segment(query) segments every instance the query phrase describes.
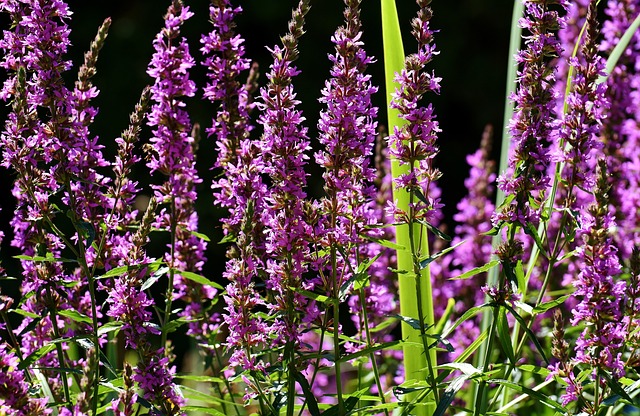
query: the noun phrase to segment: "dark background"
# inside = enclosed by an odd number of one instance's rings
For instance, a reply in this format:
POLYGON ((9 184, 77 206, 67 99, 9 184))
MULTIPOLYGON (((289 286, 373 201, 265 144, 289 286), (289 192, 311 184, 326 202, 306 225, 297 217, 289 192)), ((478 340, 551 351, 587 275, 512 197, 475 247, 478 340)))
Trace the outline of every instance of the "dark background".
MULTIPOLYGON (((436 162, 444 175, 441 181, 446 218, 452 228, 451 218, 457 202, 466 192, 463 181, 469 171, 464 157, 477 149, 484 126, 491 123, 496 129, 498 140, 503 124, 504 96, 512 0, 491 1, 463 0, 459 1, 434 1, 432 27, 439 31, 435 39, 440 53, 428 68, 442 78, 441 95, 427 97, 433 102, 442 132, 440 139, 441 152, 436 162)), ((153 53, 152 41, 163 24, 163 17, 170 0, 93 1, 73 0, 68 2, 73 13, 70 56, 75 66, 68 74, 69 88, 75 79, 84 52, 104 19, 110 16, 113 20, 109 36, 98 62, 98 73, 93 82, 102 91, 94 103, 100 110, 91 132, 100 137, 107 160, 113 160, 115 153, 114 139, 128 126, 128 118, 144 86, 152 82, 145 70, 153 53)), ((331 67, 326 54, 334 52, 329 38, 342 22, 343 1, 338 0, 311 0, 312 8, 307 18, 306 35, 301 39, 298 67, 303 72, 293 81, 309 127, 313 145, 317 146, 316 123, 321 108, 317 100, 331 67)), ((286 31, 292 8, 298 2, 291 0, 249 0, 241 2, 244 10, 238 21, 237 31, 246 39, 247 56, 261 65, 260 86, 265 84, 270 58, 265 46, 274 46, 286 31)), ((210 169, 216 157, 214 141, 203 136, 197 162, 203 182, 199 188, 198 210, 202 232, 211 237, 204 274, 217 281, 224 266, 224 248, 216 243, 221 237, 219 219, 226 213, 214 207, 210 187, 214 173, 210 169)), ((370 68, 374 83, 381 87, 374 102, 381 108, 379 122, 386 125, 379 0, 364 0, 362 6, 365 49, 379 61, 370 68)), ((12 173, 0 167, 1 214, 0 223, 5 233, 1 257, 9 275, 19 274, 17 261, 11 258, 17 252, 9 246, 11 235, 9 223, 13 208, 11 195, 12 173)), ((211 30, 208 20, 208 0, 186 0, 187 4, 196 15, 183 26, 183 35, 189 39, 192 54, 199 63, 203 59, 200 50, 200 35, 211 30)), ((187 101, 192 121, 210 127, 216 106, 201 99, 201 89, 196 97, 187 101)), ((409 23, 418 8, 412 0, 398 0, 401 27, 405 35, 405 53, 415 52, 415 43, 409 33, 409 23)), ((318 196, 322 186, 320 172, 315 169, 309 179, 309 193, 318 196)), ((205 81, 205 69, 199 64, 192 76, 201 88, 205 81)), ((138 181, 145 182, 150 180, 143 164, 136 172, 138 181)), ((2 292, 16 295, 16 287, 2 281, 2 292)), ((147 129, 143 132, 142 141, 147 141, 151 132, 147 129)), ((2 27, 7 30, 7 18, 2 16, 2 27)), ((164 250, 159 246, 157 256, 164 250)))

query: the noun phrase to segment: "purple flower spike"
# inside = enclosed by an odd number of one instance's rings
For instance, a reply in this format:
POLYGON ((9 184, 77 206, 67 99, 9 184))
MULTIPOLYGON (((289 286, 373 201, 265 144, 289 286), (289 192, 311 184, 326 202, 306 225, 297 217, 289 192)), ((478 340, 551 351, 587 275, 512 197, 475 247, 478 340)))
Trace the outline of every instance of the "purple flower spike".
POLYGON ((560 44, 554 32, 562 22, 557 11, 551 10, 550 5, 558 3, 565 12, 568 3, 564 0, 541 1, 525 1, 525 16, 520 21, 520 26, 530 33, 526 38, 526 48, 518 53, 516 60, 521 67, 518 73, 518 88, 512 99, 516 106, 514 114, 509 124, 509 130, 512 137, 512 153, 509 159, 509 170, 498 178, 499 187, 511 201, 494 215, 493 222, 497 224, 504 222, 511 224, 517 223, 524 227, 530 223, 537 224, 540 213, 540 198, 549 185, 547 171, 550 161, 548 149, 553 139, 554 122, 553 111, 557 94, 553 87, 555 83, 555 72, 550 67, 551 58, 561 53, 560 44))
POLYGON ((366 225, 376 224, 377 220, 370 204, 376 194, 372 184, 376 176, 371 161, 377 124, 374 120, 378 109, 372 106, 371 97, 378 89, 371 84, 370 75, 365 74, 366 66, 375 61, 365 53, 361 39, 360 1, 347 1, 345 13, 346 25, 337 29, 332 39, 337 53, 328 57, 332 63, 331 77, 326 83, 319 101, 327 107, 321 112, 318 128, 320 133, 319 140, 325 149, 315 154, 316 162, 325 168, 324 178, 326 195, 321 202, 321 209, 325 216, 321 221, 316 232, 320 237, 320 246, 329 253, 319 261, 324 278, 323 287, 335 295, 343 283, 348 280, 351 270, 356 270, 359 256, 358 249, 366 244, 362 236, 366 225), (337 253, 337 247, 349 255, 352 264, 346 266, 344 256, 337 253), (331 282, 332 270, 336 272, 335 281, 331 282))
MULTIPOLYGON (((195 210, 196 193, 195 186, 200 182, 195 165, 195 151, 197 147, 197 126, 193 129, 182 97, 193 97, 196 91, 195 83, 189 77, 189 71, 195 64, 185 38, 180 39, 180 29, 183 23, 194 14, 181 1, 175 0, 165 15, 165 28, 155 37, 154 44, 155 51, 147 73, 156 80, 151 90, 152 107, 148 118, 150 126, 154 128, 150 146, 150 159, 147 165, 153 173, 158 171, 169 177, 162 185, 154 185, 155 197, 163 207, 155 226, 172 232, 174 240, 169 246, 170 252, 166 254, 165 261, 176 272, 172 297, 183 300, 189 304, 212 298, 216 292, 213 288, 199 286, 183 278, 178 271, 199 272, 205 260, 204 253, 207 244, 193 233, 198 232, 198 216, 195 210)), ((181 314, 187 318, 199 319, 200 309, 188 307, 181 314)), ((190 327, 194 335, 204 328, 195 323, 190 327)))
POLYGON ((298 40, 303 34, 304 17, 309 9, 308 1, 302 0, 294 11, 289 27, 291 32, 282 37, 283 45, 270 49, 274 61, 267 76, 269 84, 260 90, 261 99, 258 105, 262 113, 258 121, 264 129, 260 145, 265 172, 271 180, 271 187, 265 201, 265 209, 261 218, 265 228, 266 274, 266 287, 274 302, 268 305, 269 313, 275 318, 271 329, 276 345, 299 342, 302 328, 318 316, 317 307, 304 296, 296 292, 297 288, 309 290, 314 287, 303 279, 310 256, 309 243, 313 235, 312 228, 307 222, 304 200, 307 175, 304 170, 307 162, 310 146, 302 112, 297 108, 300 102, 296 97, 291 79, 301 72, 292 64, 298 55, 298 40))
POLYGON ((0 414, 18 416, 34 416, 47 415, 52 413, 52 409, 47 408, 47 398, 35 398, 31 397, 29 384, 25 379, 25 372, 18 368, 20 361, 14 352, 10 350, 4 342, 0 339, 0 414))
MULTIPOLYGON (((422 197, 417 197, 410 208, 413 213, 413 220, 423 220, 434 223, 438 220, 442 205, 439 198, 440 191, 434 185, 441 175, 440 171, 433 167, 433 161, 439 150, 436 144, 437 135, 440 131, 431 103, 425 107, 418 105, 424 95, 430 92, 439 93, 441 78, 424 71, 425 66, 438 54, 433 39, 434 32, 430 29, 431 9, 427 7, 429 1, 421 0, 417 2, 420 8, 418 15, 412 22, 412 33, 418 42, 418 52, 405 58, 405 67, 394 79, 400 86, 392 95, 391 106, 401 112, 399 117, 407 121, 403 127, 397 127, 388 139, 390 155, 402 165, 410 165, 410 171, 396 178, 394 186, 420 193, 422 197)), ((392 208, 396 221, 406 222, 409 214, 401 211, 394 204, 392 208)))

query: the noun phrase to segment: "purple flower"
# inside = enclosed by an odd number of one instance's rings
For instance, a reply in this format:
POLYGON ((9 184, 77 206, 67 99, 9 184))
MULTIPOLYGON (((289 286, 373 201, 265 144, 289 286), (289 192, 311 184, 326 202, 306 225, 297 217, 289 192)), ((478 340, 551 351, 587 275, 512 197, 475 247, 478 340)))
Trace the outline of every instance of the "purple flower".
POLYGON ((359 2, 350 2, 345 10, 346 25, 338 28, 332 38, 336 53, 328 57, 333 64, 330 71, 331 77, 325 84, 320 102, 327 107, 321 111, 318 127, 320 143, 324 149, 315 154, 316 162, 326 170, 323 174, 325 195, 320 204, 323 215, 315 231, 318 236, 318 249, 327 253, 316 261, 321 276, 319 284, 327 292, 337 296, 340 288, 350 277, 365 253, 360 253, 365 243, 363 236, 366 226, 376 224, 378 220, 370 204, 375 194, 372 183, 376 176, 371 161, 376 131, 377 108, 372 106, 371 97, 378 89, 371 84, 370 75, 365 74, 366 66, 375 61, 363 50, 359 2))
MULTIPOLYGON (((640 78, 637 71, 640 66, 640 33, 636 32, 606 81, 607 88, 606 95, 611 105, 603 124, 602 134, 604 146, 603 150, 608 162, 608 171, 611 177, 611 204, 614 209, 618 230, 614 237, 619 256, 626 262, 630 258, 632 247, 640 245, 640 218, 637 214, 637 208, 640 204, 640 164, 637 150, 640 143, 640 78)), ((602 31, 603 39, 601 48, 606 54, 610 54, 639 12, 640 6, 636 1, 610 0, 605 11, 609 18, 604 22, 602 31)))
MULTIPOLYGON (((504 222, 524 226, 529 223, 538 224, 542 194, 547 188, 550 182, 546 172, 550 163, 548 149, 553 139, 554 124, 553 111, 557 94, 553 87, 555 82, 554 70, 550 65, 551 58, 561 53, 560 44, 553 31, 563 23, 556 10, 551 10, 549 6, 557 1, 525 1, 525 16, 520 21, 520 26, 530 33, 526 38, 526 49, 520 51, 515 59, 519 65, 517 90, 512 98, 516 106, 513 116, 509 123, 509 131, 512 137, 512 152, 509 158, 509 170, 498 178, 499 188, 506 193, 507 203, 494 215, 493 222, 499 224, 504 222)), ((567 2, 563 0, 559 2, 562 10, 566 10, 567 2)))
POLYGON ((258 121, 264 129, 260 144, 261 155, 265 173, 272 183, 266 198, 262 220, 265 229, 266 275, 266 288, 272 301, 267 306, 269 313, 274 319, 271 330, 275 345, 298 344, 302 329, 310 322, 316 319, 319 313, 316 305, 295 289, 311 290, 314 286, 303 279, 310 257, 309 242, 313 235, 311 226, 307 221, 305 199, 307 152, 310 148, 306 127, 302 125, 304 119, 298 105, 291 78, 299 74, 299 70, 292 64, 298 55, 297 48, 298 40, 303 34, 304 17, 309 8, 308 2, 302 0, 293 15, 290 25, 290 33, 282 37, 283 45, 270 49, 274 61, 267 76, 269 83, 259 91, 261 98, 258 104, 261 114, 258 121))
POLYGON ((30 393, 30 385, 25 379, 25 372, 18 367, 20 360, 12 350, 0 339, 0 414, 6 415, 27 416, 46 415, 52 413, 52 409, 47 408, 47 398, 33 398, 30 393))
POLYGON ((433 165, 433 160, 438 152, 436 141, 440 129, 431 104, 424 107, 419 105, 419 101, 429 92, 439 93, 441 79, 423 70, 437 53, 433 38, 433 31, 429 28, 432 11, 426 6, 427 1, 419 1, 420 10, 417 18, 412 22, 414 36, 418 41, 418 52, 405 58, 405 67, 394 79, 400 85, 392 95, 391 107, 400 111, 399 117, 405 120, 406 124, 395 129, 388 139, 390 155, 402 165, 409 165, 409 172, 401 175, 395 179, 394 186, 423 195, 415 198, 410 207, 411 214, 403 212, 392 203, 391 207, 396 221, 406 222, 410 215, 411 221, 422 220, 435 222, 442 204, 439 199, 439 192, 434 189, 434 182, 442 175, 433 165))
POLYGON ((245 51, 242 38, 234 33, 234 19, 241 11, 241 7, 233 7, 229 0, 214 1, 210 8, 210 18, 214 29, 200 40, 203 44, 202 51, 206 57, 203 63, 208 69, 209 82, 203 91, 206 98, 219 105, 212 127, 206 131, 215 138, 219 152, 216 164, 222 171, 223 175, 213 183, 215 203, 229 209, 229 217, 222 220, 224 233, 228 239, 234 243, 227 253, 228 259, 223 276, 229 281, 224 298, 226 306, 223 318, 230 332, 224 344, 230 349, 229 367, 240 367, 245 370, 264 370, 264 363, 256 359, 252 354, 263 349, 269 344, 268 325, 262 317, 255 313, 256 308, 266 305, 254 286, 260 271, 264 269, 264 239, 260 217, 264 209, 264 197, 267 191, 261 176, 264 168, 257 143, 249 138, 249 133, 252 129, 248 114, 253 108, 250 95, 250 86, 257 75, 257 68, 252 67, 246 87, 237 80, 238 75, 249 68, 249 60, 243 58, 245 51))
MULTIPOLYGON (((195 165, 195 152, 197 145, 197 127, 192 134, 192 126, 182 97, 193 97, 196 91, 195 83, 189 78, 189 70, 195 65, 185 38, 179 39, 181 25, 194 14, 181 1, 175 0, 169 8, 165 17, 165 27, 156 37, 153 43, 155 51, 147 71, 155 81, 151 89, 152 107, 147 122, 154 130, 148 148, 151 157, 147 164, 152 173, 158 171, 168 177, 162 185, 153 185, 155 196, 160 204, 164 205, 156 222, 156 227, 172 232, 172 241, 168 246, 169 250, 164 259, 171 269, 169 275, 174 277, 172 298, 184 300, 187 304, 211 300, 217 291, 211 287, 203 287, 183 278, 179 271, 199 272, 205 260, 204 253, 207 244, 194 233, 198 231, 198 217, 194 205, 197 198, 195 187, 200 182, 195 165)), ((196 309, 190 307, 182 312, 183 316, 194 319, 203 318, 191 315, 196 309)), ((191 330, 199 333, 198 325, 192 325, 191 330)))

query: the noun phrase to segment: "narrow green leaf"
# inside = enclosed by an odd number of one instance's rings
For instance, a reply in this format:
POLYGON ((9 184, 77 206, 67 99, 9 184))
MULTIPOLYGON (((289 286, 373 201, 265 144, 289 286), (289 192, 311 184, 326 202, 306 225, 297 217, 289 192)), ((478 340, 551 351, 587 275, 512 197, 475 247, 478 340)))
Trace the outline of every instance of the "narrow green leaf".
POLYGON ((544 247, 541 239, 538 233, 537 227, 532 223, 528 223, 523 229, 525 233, 533 238, 541 254, 548 260, 548 256, 544 247))
POLYGON ((206 286, 210 286, 220 290, 225 290, 220 284, 214 282, 203 276, 193 272, 186 271, 182 271, 175 269, 174 270, 175 273, 180 275, 184 278, 206 286))
POLYGON ((223 413, 213 408, 201 406, 185 406, 180 409, 180 410, 185 411, 189 411, 203 413, 211 415, 220 416, 228 416, 223 413))
POLYGON ((148 289, 164 275, 168 273, 170 269, 169 267, 164 267, 160 268, 148 277, 141 286, 139 290, 144 291, 148 289))
POLYGON ((37 313, 30 312, 20 309, 12 309, 8 312, 10 312, 23 316, 36 319, 41 318, 40 315, 36 314, 37 313))
POLYGON ((462 280, 467 279, 478 274, 485 272, 499 264, 501 262, 498 260, 492 260, 486 264, 472 269, 458 276, 448 279, 451 280, 462 280))
POLYGON ((507 380, 501 379, 491 379, 486 382, 491 383, 499 384, 511 389, 519 393, 525 394, 554 409, 564 414, 568 413, 567 409, 552 399, 540 392, 520 385, 516 383, 507 380))
POLYGON ((194 236, 203 240, 204 241, 209 242, 211 241, 209 237, 203 233, 194 231, 190 231, 190 234, 194 236))
POLYGON ((399 339, 395 341, 391 341, 368 347, 351 354, 341 356, 339 361, 344 362, 348 361, 364 356, 368 355, 374 352, 391 348, 402 343, 399 339))
POLYGON ((298 371, 294 371, 294 378, 301 388, 303 392, 306 401, 307 407, 311 415, 312 416, 319 416, 320 412, 317 401, 313 393, 305 376, 298 371))
POLYGON ((542 303, 534 308, 533 309, 533 313, 537 315, 543 313, 564 303, 571 295, 569 294, 570 295, 565 295, 558 298, 552 301, 550 301, 542 303))
POLYGON ((442 334, 442 338, 446 338, 461 324, 467 320, 475 316, 482 311, 482 309, 493 306, 489 302, 481 305, 473 307, 467 310, 454 324, 454 325, 446 329, 444 333, 442 334))
POLYGON ((423 225, 437 237, 445 241, 449 242, 453 239, 450 236, 443 232, 435 226, 427 221, 421 220, 416 221, 423 225))
POLYGON ((20 260, 32 261, 37 262, 58 262, 77 263, 77 260, 64 258, 60 258, 49 256, 44 257, 42 256, 35 256, 19 255, 13 257, 20 260))
POLYGON ((606 380, 607 384, 610 388, 612 392, 619 396, 626 401, 632 404, 633 400, 617 379, 613 377, 609 372, 605 371, 598 371, 606 380))
POLYGON ((528 337, 529 337, 536 347, 546 364, 549 364, 549 361, 546 355, 542 346, 534 333, 529 328, 526 321, 509 305, 504 304, 504 306, 518 321, 524 330, 528 337))
POLYGON ((466 374, 453 379, 449 384, 441 396, 436 409, 433 416, 440 416, 444 415, 446 411, 449 407, 458 391, 462 388, 465 382, 469 378, 466 374))
POLYGON ((496 326, 498 339, 503 351, 509 360, 512 365, 515 365, 515 356, 513 348, 511 341, 510 333, 505 309, 502 307, 498 307, 496 320, 497 318, 496 326))
POLYGON ((112 322, 108 322, 103 325, 99 327, 97 332, 99 337, 105 334, 115 331, 119 330, 124 324, 123 322, 113 321, 112 322))
POLYGON ((64 309, 66 310, 59 310, 57 311, 58 315, 60 315, 64 317, 66 317, 76 322, 88 324, 92 325, 91 324, 93 323, 92 318, 89 317, 74 310, 68 309, 64 309))
POLYGON ((535 366, 535 365, 524 364, 517 367, 519 370, 536 374, 540 375, 546 378, 550 373, 550 372, 551 371, 544 367, 535 366))
POLYGON ((614 48, 607 60, 606 67, 605 71, 607 75, 599 77, 598 82, 599 83, 605 82, 608 77, 612 72, 616 66, 620 58, 628 46, 631 40, 637 31, 640 26, 640 13, 639 13, 628 29, 627 29, 614 48))
POLYGON ((460 242, 439 252, 428 257, 424 259, 420 260, 420 265, 421 269, 422 269, 426 268, 429 264, 438 258, 456 249, 457 247, 466 242, 466 240, 464 240, 460 242))
POLYGON ((47 354, 55 349, 55 344, 51 343, 43 346, 39 348, 23 359, 18 365, 18 369, 25 370, 31 366, 35 362, 47 354))
POLYGON ((407 249, 405 246, 401 245, 395 243, 385 239, 381 239, 368 236, 364 238, 375 243, 379 244, 384 247, 387 248, 399 251, 406 251, 407 249))

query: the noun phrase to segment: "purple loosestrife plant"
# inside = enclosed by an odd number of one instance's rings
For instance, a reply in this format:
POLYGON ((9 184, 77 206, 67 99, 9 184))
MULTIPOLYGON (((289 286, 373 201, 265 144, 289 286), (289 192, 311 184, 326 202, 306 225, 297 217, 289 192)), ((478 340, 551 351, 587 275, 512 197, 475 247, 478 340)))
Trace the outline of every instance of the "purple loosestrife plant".
POLYGON ((497 224, 503 223, 516 224, 525 229, 529 224, 538 224, 540 217, 540 205, 549 186, 547 171, 550 162, 549 151, 554 127, 552 114, 557 93, 554 89, 555 74, 549 60, 560 53, 560 44, 554 32, 560 25, 558 11, 549 9, 550 4, 560 3, 561 8, 566 9, 566 1, 525 1, 525 15, 520 22, 521 27, 530 33, 526 38, 526 48, 518 53, 516 60, 521 67, 518 73, 518 85, 517 92, 512 98, 516 105, 513 117, 509 123, 509 129, 512 139, 512 153, 509 159, 509 170, 498 178, 499 187, 506 194, 506 200, 492 220, 497 224))
POLYGON ((260 90, 260 100, 258 104, 261 114, 258 122, 265 128, 260 143, 261 156, 265 172, 272 182, 265 200, 265 209, 262 216, 266 234, 265 249, 267 260, 265 265, 267 274, 266 287, 270 294, 269 314, 274 318, 271 329, 275 345, 286 345, 295 346, 298 342, 302 329, 318 316, 318 307, 295 289, 313 289, 303 276, 307 270, 310 257, 309 250, 309 241, 312 237, 312 227, 308 224, 304 206, 306 178, 305 167, 308 157, 305 153, 310 149, 306 126, 302 126, 304 118, 297 107, 299 103, 294 92, 292 80, 299 72, 293 64, 298 55, 297 44, 303 33, 304 16, 309 10, 309 2, 302 0, 294 12, 289 26, 290 32, 282 38, 283 47, 275 46, 271 51, 274 61, 267 76, 269 84, 260 90))
MULTIPOLYGON (((636 209, 640 203, 638 199, 638 190, 640 186, 640 172, 637 152, 640 127, 640 113, 637 108, 640 101, 640 79, 638 73, 640 62, 640 33, 636 32, 606 82, 607 86, 606 95, 611 104, 603 129, 604 154, 607 158, 608 170, 611 180, 611 204, 615 209, 615 214, 619 229, 614 236, 619 256, 627 263, 633 247, 640 245, 639 220, 636 209)), ((610 54, 640 10, 640 2, 633 0, 609 0, 605 12, 608 18, 603 25, 602 31, 603 39, 601 48, 606 54, 610 54)))
MULTIPOLYGON (((170 231, 171 239, 165 259, 169 269, 169 279, 164 320, 170 320, 172 300, 183 299, 189 304, 181 316, 197 319, 201 309, 193 304, 212 298, 216 292, 213 287, 201 287, 186 280, 179 272, 199 272, 202 268, 206 244, 197 234, 198 218, 194 205, 197 198, 195 187, 200 181, 195 166, 195 153, 197 146, 197 127, 192 134, 192 126, 182 97, 193 97, 196 91, 195 82, 189 78, 189 70, 196 64, 190 54, 186 39, 180 39, 180 27, 194 14, 180 1, 174 1, 165 15, 165 27, 154 39, 155 52, 147 72, 156 81, 151 88, 152 105, 148 118, 149 124, 153 129, 153 136, 146 148, 149 153, 148 166, 152 173, 159 172, 168 177, 163 184, 153 186, 155 196, 162 208, 155 226, 160 229, 170 231)), ((166 330, 162 331, 162 341, 166 341, 166 330)), ((190 330, 198 332, 196 324, 190 330)))
POLYGON ((241 11, 241 7, 233 7, 230 1, 214 1, 210 7, 210 16, 213 30, 201 39, 209 80, 204 93, 205 98, 219 105, 213 125, 207 132, 215 138, 218 149, 217 167, 221 169, 224 175, 213 183, 215 203, 229 209, 229 217, 222 220, 225 238, 235 244, 227 251, 228 258, 223 276, 229 281, 224 298, 227 306, 224 320, 229 331, 225 344, 230 351, 229 366, 249 370, 265 371, 265 364, 257 358, 257 352, 269 346, 269 334, 268 325, 262 317, 254 313, 256 308, 265 304, 255 285, 260 271, 264 269, 264 240, 260 218, 263 211, 266 188, 262 181, 263 168, 258 143, 248 136, 252 128, 248 113, 254 108, 250 97, 257 74, 257 67, 250 68, 249 81, 244 85, 237 80, 238 76, 249 68, 249 60, 245 58, 244 40, 234 32, 234 20, 241 11))
MULTIPOLYGON (((574 284, 576 288, 574 295, 579 299, 578 305, 573 309, 571 322, 573 326, 583 323, 587 324, 576 342, 575 356, 571 358, 573 362, 571 367, 565 364, 565 368, 572 368, 582 364, 593 370, 595 397, 592 403, 586 404, 588 414, 596 415, 604 397, 604 391, 598 394, 598 389, 603 388, 605 372, 610 377, 617 379, 625 374, 622 352, 627 338, 628 320, 623 309, 626 283, 618 278, 622 270, 609 232, 615 225, 615 220, 608 208, 608 194, 609 188, 605 162, 601 160, 598 165, 599 175, 594 193, 596 201, 579 219, 580 225, 576 235, 580 242, 578 256, 583 266, 574 284)), ((567 390, 563 398, 564 403, 578 400, 584 390, 584 386, 573 377, 565 372, 563 376, 568 384, 567 390)), ((556 367, 556 374, 561 367, 556 367)))
MULTIPOLYGON (((371 205, 375 191, 372 185, 375 175, 372 163, 373 148, 376 132, 376 121, 377 109, 371 104, 371 97, 378 90, 372 84, 365 70, 374 60, 366 54, 361 39, 360 0, 345 1, 345 25, 338 28, 332 38, 336 53, 328 57, 332 63, 331 77, 325 84, 320 102, 327 107, 321 111, 319 123, 319 141, 324 149, 315 155, 316 162, 324 168, 325 196, 320 203, 323 215, 315 231, 319 238, 317 250, 326 255, 318 257, 317 264, 320 280, 317 285, 324 292, 334 298, 332 315, 336 379, 339 402, 341 402, 341 383, 339 315, 340 301, 353 280, 360 290, 366 281, 367 276, 361 266, 366 245, 363 236, 366 226, 376 225, 377 219, 371 205)), ((370 334, 366 307, 362 310, 365 332, 370 334)), ((366 306, 363 292, 359 290, 362 304, 366 306)), ((366 346, 371 346, 371 337, 367 336, 366 346)), ((371 362, 375 367, 375 356, 370 354, 371 362)), ((382 390, 377 377, 378 388, 382 390)))

